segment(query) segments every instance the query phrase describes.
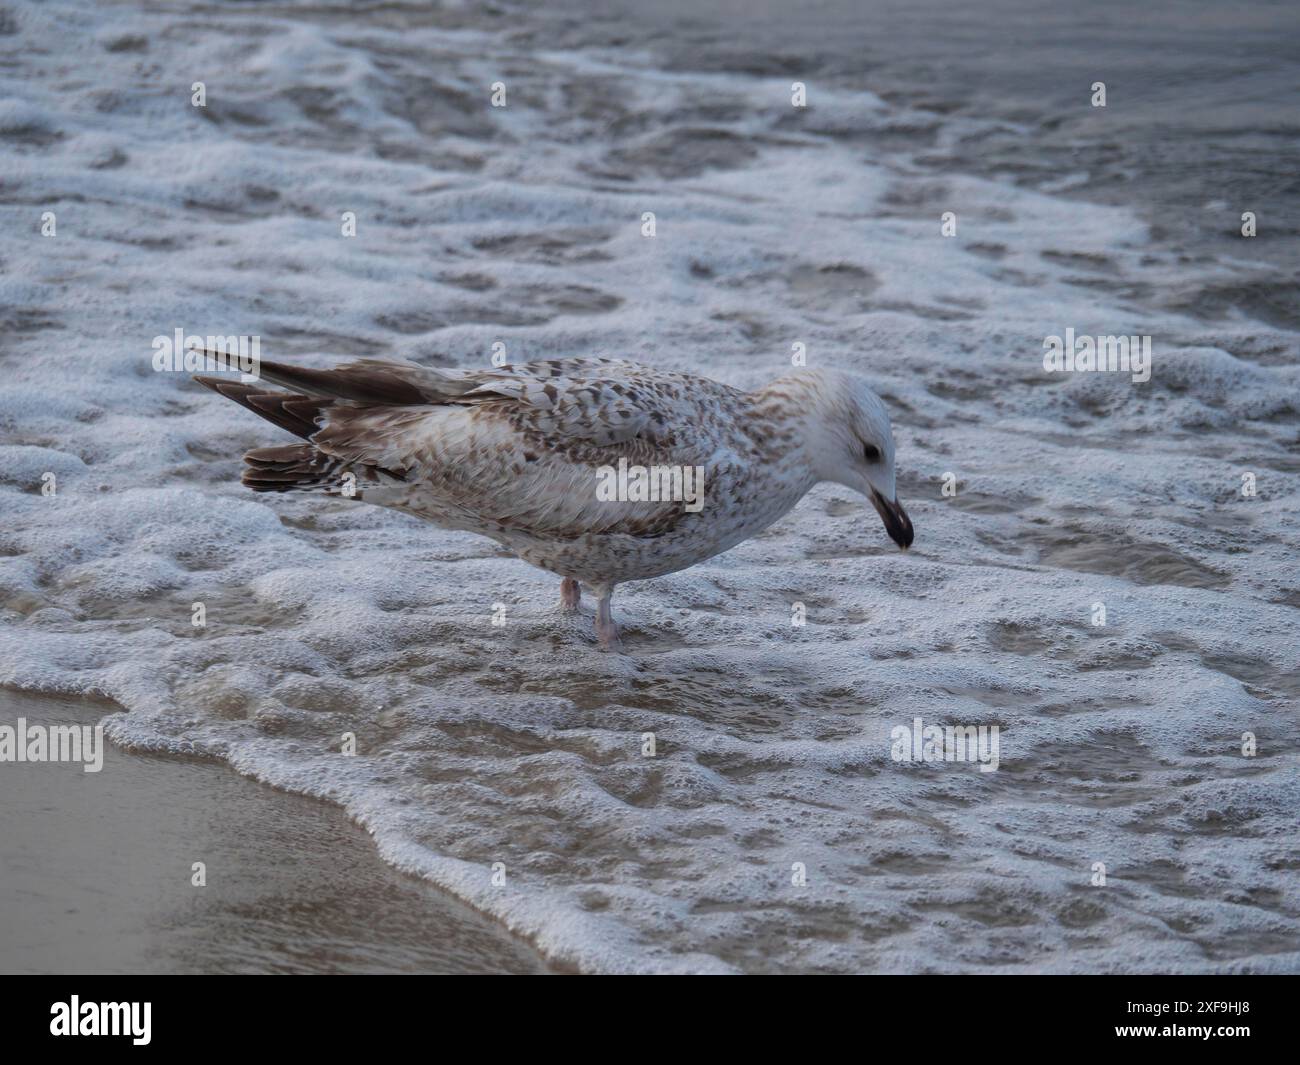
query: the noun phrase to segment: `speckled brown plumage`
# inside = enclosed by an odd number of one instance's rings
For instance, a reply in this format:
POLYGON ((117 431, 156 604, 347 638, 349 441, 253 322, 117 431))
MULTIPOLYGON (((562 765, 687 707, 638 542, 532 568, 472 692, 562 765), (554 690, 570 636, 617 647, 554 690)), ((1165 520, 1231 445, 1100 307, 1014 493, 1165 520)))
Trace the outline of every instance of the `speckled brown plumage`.
POLYGON ((485 534, 534 565, 591 587, 603 601, 599 617, 608 617, 608 595, 616 584, 679 570, 727 549, 779 518, 818 480, 831 479, 894 501, 893 443, 883 406, 859 378, 827 371, 803 371, 748 393, 714 381, 622 360, 572 358, 481 370, 437 370, 403 362, 363 360, 329 371, 262 363, 261 378, 279 389, 213 377, 198 380, 308 441, 304 444, 254 450, 246 456, 245 484, 259 491, 313 490, 343 495, 346 473, 357 499, 406 512, 442 526, 485 534), (599 471, 622 461, 633 467, 697 468, 703 470, 703 505, 694 511, 681 499, 618 501, 598 498, 599 471), (867 439, 879 447, 885 461, 872 477, 852 468, 867 439))

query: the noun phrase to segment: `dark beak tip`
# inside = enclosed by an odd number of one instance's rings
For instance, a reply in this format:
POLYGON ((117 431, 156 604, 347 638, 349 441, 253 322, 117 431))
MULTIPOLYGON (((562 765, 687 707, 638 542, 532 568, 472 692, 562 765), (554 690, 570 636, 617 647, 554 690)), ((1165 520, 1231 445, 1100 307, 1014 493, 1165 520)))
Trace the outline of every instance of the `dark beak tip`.
POLYGON ((913 526, 906 512, 896 499, 890 503, 873 490, 872 500, 881 518, 887 533, 902 551, 907 551, 913 543, 914 533, 913 526))

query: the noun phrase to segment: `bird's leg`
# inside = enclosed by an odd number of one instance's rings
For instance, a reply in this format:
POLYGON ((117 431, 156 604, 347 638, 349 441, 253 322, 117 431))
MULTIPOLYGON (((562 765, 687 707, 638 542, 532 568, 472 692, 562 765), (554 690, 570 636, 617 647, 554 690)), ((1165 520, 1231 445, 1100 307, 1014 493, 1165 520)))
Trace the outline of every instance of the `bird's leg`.
POLYGON ((595 626, 598 639, 602 650, 622 652, 622 645, 617 626, 613 620, 610 606, 613 587, 611 586, 594 589, 598 594, 597 612, 595 626))
POLYGON ((574 613, 578 611, 581 598, 581 586, 577 580, 565 577, 562 581, 561 588, 561 605, 564 613, 574 613))

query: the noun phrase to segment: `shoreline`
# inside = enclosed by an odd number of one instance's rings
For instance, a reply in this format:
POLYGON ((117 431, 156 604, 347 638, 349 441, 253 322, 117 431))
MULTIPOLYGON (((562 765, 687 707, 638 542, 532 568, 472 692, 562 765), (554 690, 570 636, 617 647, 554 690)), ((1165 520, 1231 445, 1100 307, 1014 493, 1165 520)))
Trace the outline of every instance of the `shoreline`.
MULTIPOLYGON (((244 778, 220 762, 127 752, 106 743, 102 773, 85 773, 79 763, 11 763, 0 764, 0 865, 7 888, 0 906, 0 967, 20 974, 357 973, 547 973, 553 971, 537 952, 494 921, 381 860, 370 837, 337 807, 244 778), (194 862, 203 862, 206 885, 194 886, 194 862)), ((0 720, 47 725, 95 725, 108 707, 91 701, 2 690, 0 720)))

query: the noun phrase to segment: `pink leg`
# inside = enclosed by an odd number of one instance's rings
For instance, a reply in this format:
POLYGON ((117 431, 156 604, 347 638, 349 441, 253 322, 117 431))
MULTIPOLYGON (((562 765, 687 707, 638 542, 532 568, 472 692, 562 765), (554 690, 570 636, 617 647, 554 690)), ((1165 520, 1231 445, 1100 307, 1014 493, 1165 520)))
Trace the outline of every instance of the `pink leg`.
POLYGON ((596 633, 602 650, 619 652, 623 650, 617 626, 612 617, 610 602, 613 590, 612 586, 595 589, 599 594, 597 606, 596 633))
POLYGON ((581 596, 581 587, 578 581, 570 578, 563 578, 561 588, 561 605, 564 613, 574 613, 578 612, 581 596))

